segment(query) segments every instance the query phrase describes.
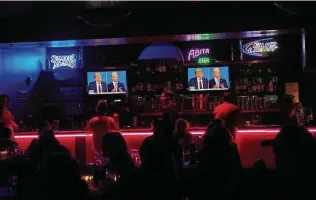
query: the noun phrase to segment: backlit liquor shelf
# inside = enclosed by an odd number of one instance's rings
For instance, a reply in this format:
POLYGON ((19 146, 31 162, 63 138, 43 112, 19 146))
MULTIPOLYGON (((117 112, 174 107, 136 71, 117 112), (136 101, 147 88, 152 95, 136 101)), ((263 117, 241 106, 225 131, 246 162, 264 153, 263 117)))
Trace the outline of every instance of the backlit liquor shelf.
MULTIPOLYGON (((189 111, 177 112, 181 115, 212 115, 213 113, 213 111, 201 111, 198 110, 194 111, 189 111)), ((241 113, 263 113, 267 112, 272 113, 279 112, 279 109, 270 109, 266 110, 242 110, 241 113)), ((162 112, 148 112, 146 113, 141 113, 141 116, 162 116, 162 112)))
MULTIPOLYGON (((111 114, 118 113, 121 127, 148 127, 155 116, 159 117, 166 104, 166 97, 162 98, 163 91, 169 90, 174 93, 174 101, 180 114, 194 126, 206 126, 212 119, 212 113, 217 106, 233 96, 236 104, 240 108, 242 124, 249 126, 268 125, 278 124, 280 101, 286 92, 294 94, 299 101, 298 88, 286 88, 287 83, 298 83, 298 78, 305 64, 304 35, 304 30, 258 30, 229 33, 217 33, 121 38, 104 38, 84 40, 29 42, 6 44, 0 44, 2 54, 9 58, 13 56, 22 59, 7 59, 4 67, 10 68, 24 66, 25 63, 29 63, 28 69, 34 70, 34 80, 28 88, 36 88, 36 93, 32 90, 25 92, 18 82, 10 85, 13 89, 18 87, 20 91, 11 90, 9 104, 18 121, 24 121, 26 126, 31 126, 30 130, 35 129, 34 121, 45 120, 60 120, 60 129, 73 128, 72 124, 85 122, 96 114, 95 109, 97 102, 106 101, 110 104, 114 105, 111 114), (26 105, 30 102, 41 102, 45 106, 36 106, 26 105), (42 48, 41 50, 33 52, 34 48, 42 48), (22 57, 20 55, 35 55, 22 57), (23 101, 30 98, 33 101, 23 101), (29 109, 15 109, 24 107, 29 109), (293 43, 298 43, 294 48, 293 43), (41 65, 38 67, 39 59, 41 65)), ((19 70, 7 70, 4 76, 9 79, 2 80, 6 82, 11 78, 15 78, 19 70)))

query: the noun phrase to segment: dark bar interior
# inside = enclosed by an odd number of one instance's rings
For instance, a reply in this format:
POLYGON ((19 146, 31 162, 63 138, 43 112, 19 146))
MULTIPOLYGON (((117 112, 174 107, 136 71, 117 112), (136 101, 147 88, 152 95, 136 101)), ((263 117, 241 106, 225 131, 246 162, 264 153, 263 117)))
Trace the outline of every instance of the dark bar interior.
MULTIPOLYGON (((113 109, 112 113, 118 113, 120 131, 135 134, 146 132, 150 132, 150 123, 155 119, 162 117, 162 107, 164 100, 163 91, 169 90, 174 93, 174 97, 180 116, 189 122, 192 131, 206 126, 213 118, 213 112, 217 105, 233 96, 241 112, 239 119, 239 129, 256 132, 261 131, 263 135, 267 130, 279 128, 280 122, 280 103, 285 93, 294 94, 299 102, 298 83, 300 78, 295 75, 302 73, 304 58, 302 40, 303 30, 267 30, 227 33, 178 35, 150 37, 150 41, 145 37, 80 40, 0 44, 0 48, 8 48, 1 53, 4 66, 0 69, 7 70, 6 66, 23 66, 23 70, 6 72, 7 78, 12 79, 11 75, 25 79, 25 83, 21 83, 20 78, 16 79, 17 83, 12 83, 11 87, 19 87, 18 96, 15 90, 7 90, 10 97, 10 105, 15 105, 12 110, 23 131, 14 134, 23 144, 24 138, 36 136, 39 123, 46 121, 55 122, 59 125, 57 130, 72 138, 72 131, 88 134, 84 131, 89 120, 95 113, 95 108, 98 101, 104 100, 111 104, 113 109), (214 67, 220 70, 221 80, 225 80, 225 88, 213 88, 210 84, 213 77, 214 67), (195 69, 201 69, 206 79, 204 88, 199 89, 198 84, 190 83, 190 79, 194 79, 195 69), (124 90, 116 91, 111 84, 111 72, 116 72, 124 90), (98 88, 93 84, 95 73, 101 74, 104 89, 98 95, 98 88), (26 110, 22 109, 24 105, 29 105, 26 110)), ((91 146, 83 148, 87 151, 87 162, 92 160, 93 155, 91 146)), ((310 111, 306 109, 301 123, 308 124, 307 117, 310 111)), ((87 141, 84 145, 92 145, 87 141)))
MULTIPOLYGON (((314 136, 316 129, 313 117, 314 101, 313 92, 314 80, 314 69, 307 69, 306 28, 267 29, 225 32, 182 34, 159 34, 155 36, 101 37, 89 37, 89 39, 53 40, 33 42, 0 42, 0 81, 1 107, 0 126, 11 130, 14 140, 22 152, 30 152, 33 144, 41 146, 40 139, 42 132, 51 131, 57 143, 65 147, 72 157, 86 173, 83 179, 90 184, 95 181, 96 169, 108 162, 104 142, 107 135, 114 138, 122 136, 135 166, 141 169, 142 147, 159 130, 165 134, 169 131, 176 138, 178 119, 185 121, 185 129, 190 135, 190 152, 181 149, 181 168, 200 170, 199 173, 204 173, 202 163, 206 153, 207 136, 218 127, 229 133, 230 147, 236 151, 242 169, 252 169, 255 165, 264 163, 265 171, 277 169, 276 146, 277 138, 288 124, 293 129, 300 127, 314 136), (6 125, 5 121, 8 116, 15 124, 6 125), (96 138, 97 129, 104 136, 96 138), (291 99, 291 106, 287 107, 287 97, 291 99), (102 117, 106 124, 97 124, 102 117), (238 118, 230 118, 236 111, 238 118), (102 143, 103 147, 97 147, 96 142, 102 143), (154 125, 162 120, 162 126, 154 125), (111 132, 120 132, 118 136, 111 132), (102 112, 102 104, 106 107, 102 112)), ((8 154, 7 150, 0 149, 0 171, 9 167, 2 162, 8 154)), ((86 15, 77 15, 78 20, 86 23, 86 15)), ((166 142, 165 147, 173 150, 173 146, 166 142)), ((113 179, 115 183, 120 177, 115 175, 113 179)), ((186 191, 184 197, 192 196, 186 191)), ((223 150, 223 161, 227 157, 223 150)), ((45 154, 45 150, 41 150, 41 156, 45 154)), ((197 199, 202 199, 199 193, 197 199)), ((208 177, 200 180, 212 179, 208 177)))

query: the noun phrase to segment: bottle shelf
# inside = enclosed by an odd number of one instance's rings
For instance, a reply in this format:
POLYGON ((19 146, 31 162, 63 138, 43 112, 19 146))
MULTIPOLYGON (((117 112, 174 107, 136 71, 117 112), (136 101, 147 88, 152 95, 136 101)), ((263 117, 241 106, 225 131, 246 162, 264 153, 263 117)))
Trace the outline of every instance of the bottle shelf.
MULTIPOLYGON (((213 114, 213 111, 201 110, 189 110, 187 111, 177 112, 181 115, 204 115, 213 114)), ((279 109, 267 109, 263 110, 243 110, 242 109, 241 114, 256 113, 272 113, 279 112, 279 109)), ((157 117, 162 116, 162 112, 144 112, 146 113, 141 113, 140 116, 157 117)))

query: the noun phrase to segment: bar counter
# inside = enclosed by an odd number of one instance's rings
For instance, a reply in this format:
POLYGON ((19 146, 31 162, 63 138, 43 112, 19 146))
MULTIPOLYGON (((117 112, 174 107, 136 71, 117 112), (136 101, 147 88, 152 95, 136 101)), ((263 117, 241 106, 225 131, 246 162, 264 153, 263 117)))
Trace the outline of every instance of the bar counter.
MULTIPOLYGON (((247 168, 252 167, 254 162, 258 159, 262 158, 265 162, 268 168, 275 168, 274 157, 271 147, 261 147, 259 143, 263 140, 273 139, 280 129, 276 127, 273 128, 269 127, 262 127, 260 128, 255 128, 239 129, 236 138, 236 143, 237 143, 243 166, 247 168)), ((56 136, 62 145, 66 146, 71 152, 73 156, 80 164, 93 163, 92 139, 92 135, 84 131, 57 131, 56 136)), ((150 129, 123 129, 119 131, 123 134, 130 149, 139 149, 143 139, 153 134, 150 129)), ((37 132, 19 132, 14 134, 16 140, 23 149, 27 148, 31 141, 38 136, 37 132)), ((195 127, 190 129, 190 130, 197 145, 201 144, 201 137, 204 133, 205 127, 195 127)), ((309 127, 308 130, 314 134, 316 133, 316 127, 309 127)))

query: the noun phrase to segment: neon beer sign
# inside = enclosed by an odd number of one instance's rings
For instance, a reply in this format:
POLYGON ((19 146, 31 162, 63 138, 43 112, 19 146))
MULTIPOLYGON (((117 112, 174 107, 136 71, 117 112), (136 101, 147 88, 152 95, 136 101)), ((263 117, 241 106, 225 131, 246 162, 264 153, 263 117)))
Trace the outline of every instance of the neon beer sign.
POLYGON ((198 48, 196 49, 190 49, 189 51, 187 60, 189 61, 193 60, 202 55, 205 56, 210 55, 210 49, 208 48, 198 48))
POLYGON ((272 38, 264 38, 266 39, 261 39, 249 42, 247 44, 243 45, 241 51, 246 54, 251 56, 262 57, 266 57, 270 54, 269 53, 276 51, 278 48, 278 43, 272 38))
POLYGON ((72 55, 52 55, 51 58, 50 62, 51 62, 53 66, 52 67, 53 70, 58 68, 63 67, 76 68, 76 62, 77 60, 75 54, 70 54, 72 55))

